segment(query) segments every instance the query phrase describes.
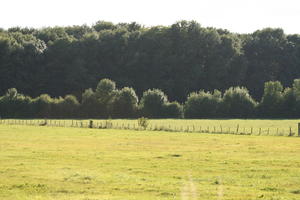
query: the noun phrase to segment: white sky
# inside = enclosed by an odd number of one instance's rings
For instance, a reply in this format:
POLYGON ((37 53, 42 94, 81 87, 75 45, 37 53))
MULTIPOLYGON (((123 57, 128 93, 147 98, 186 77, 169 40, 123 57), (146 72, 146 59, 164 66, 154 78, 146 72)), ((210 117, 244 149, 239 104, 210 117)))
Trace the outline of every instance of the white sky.
POLYGON ((218 28, 225 28, 233 32, 247 33, 267 27, 279 27, 284 29, 286 33, 292 34, 296 33, 300 34, 300 0, 146 0, 47 0, 0 0, 0 27, 6 29, 13 26, 30 27, 62 26, 71 25, 80 25, 84 24, 91 25, 99 20, 110 21, 115 23, 124 22, 131 22, 135 21, 146 26, 161 25, 170 25, 180 20, 195 20, 203 26, 212 26, 218 28))

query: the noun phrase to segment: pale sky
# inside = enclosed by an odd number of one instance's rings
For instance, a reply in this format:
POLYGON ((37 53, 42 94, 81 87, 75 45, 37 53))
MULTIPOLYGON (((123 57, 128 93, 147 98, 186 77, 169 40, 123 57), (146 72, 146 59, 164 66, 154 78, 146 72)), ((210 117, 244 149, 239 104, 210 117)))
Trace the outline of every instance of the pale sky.
POLYGON ((163 25, 170 25, 180 20, 195 20, 205 27, 210 26, 218 28, 224 28, 234 32, 245 33, 249 33, 266 27, 283 28, 285 32, 289 34, 300 33, 300 0, 146 0, 46 0, 0 0, 0 27, 5 29, 16 26, 37 28, 41 27, 54 26, 80 25, 84 24, 91 25, 99 20, 110 21, 115 23, 124 22, 132 22, 134 21, 146 26, 163 25))

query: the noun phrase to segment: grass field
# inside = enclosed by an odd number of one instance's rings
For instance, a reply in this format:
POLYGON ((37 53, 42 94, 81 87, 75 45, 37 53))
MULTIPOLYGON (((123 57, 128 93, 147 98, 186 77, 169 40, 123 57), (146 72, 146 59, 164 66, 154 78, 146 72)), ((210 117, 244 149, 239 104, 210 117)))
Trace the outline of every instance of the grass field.
POLYGON ((60 200, 78 199, 83 200, 132 200, 175 199, 186 200, 190 199, 217 200, 252 200, 256 199, 273 200, 300 200, 300 137, 290 137, 233 135, 168 132, 97 129, 70 128, 9 125, 0 125, 0 199, 7 200, 55 199, 60 200))
MULTIPOLYGON (((220 133, 243 134, 264 135, 279 135, 286 136, 291 133, 294 135, 298 135, 298 123, 300 123, 300 119, 288 120, 248 119, 213 119, 215 120, 207 119, 188 120, 186 119, 151 119, 148 126, 147 130, 169 130, 177 132, 193 132, 220 133)), ((93 119, 94 125, 96 127, 103 127, 108 122, 112 123, 112 128, 117 129, 138 129, 138 123, 136 119, 132 120, 117 119, 109 120, 103 120, 93 119)), ((87 128, 90 120, 60 120, 54 119, 52 120, 47 120, 48 124, 47 126, 64 126, 68 127, 73 126, 78 127, 82 126, 87 128)), ((11 119, 9 120, 0 120, 0 124, 29 124, 38 125, 46 120, 21 120, 11 119)))

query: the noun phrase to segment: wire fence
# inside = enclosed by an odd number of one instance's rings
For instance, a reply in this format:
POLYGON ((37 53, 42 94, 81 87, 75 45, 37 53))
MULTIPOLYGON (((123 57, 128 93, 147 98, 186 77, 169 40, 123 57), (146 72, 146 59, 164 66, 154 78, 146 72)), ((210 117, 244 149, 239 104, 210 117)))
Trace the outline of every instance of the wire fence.
POLYGON ((21 119, 1 119, 0 124, 13 125, 39 126, 58 127, 70 127, 83 128, 106 129, 134 130, 160 131, 176 132, 193 133, 201 133, 224 134, 249 135, 262 135, 285 136, 300 136, 299 132, 297 129, 290 127, 286 128, 282 128, 266 127, 265 128, 259 127, 240 127, 238 123, 235 127, 225 127, 221 125, 217 126, 195 125, 175 125, 167 124, 169 125, 155 124, 150 124, 145 128, 138 125, 137 123, 115 122, 111 120, 103 120, 99 121, 95 120, 54 120, 50 119, 42 120, 33 119, 35 120, 21 119))

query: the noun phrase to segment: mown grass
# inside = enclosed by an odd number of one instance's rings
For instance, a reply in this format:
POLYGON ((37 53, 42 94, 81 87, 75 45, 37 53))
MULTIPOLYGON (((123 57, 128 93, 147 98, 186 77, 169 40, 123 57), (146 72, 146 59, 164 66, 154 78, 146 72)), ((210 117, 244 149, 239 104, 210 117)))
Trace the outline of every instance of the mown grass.
POLYGON ((145 200, 162 199, 244 200, 262 199, 267 200, 300 200, 300 137, 289 137, 207 134, 145 131, 94 129, 0 125, 0 199, 8 200, 51 199, 65 200, 69 199, 96 200, 147 199, 145 200))

